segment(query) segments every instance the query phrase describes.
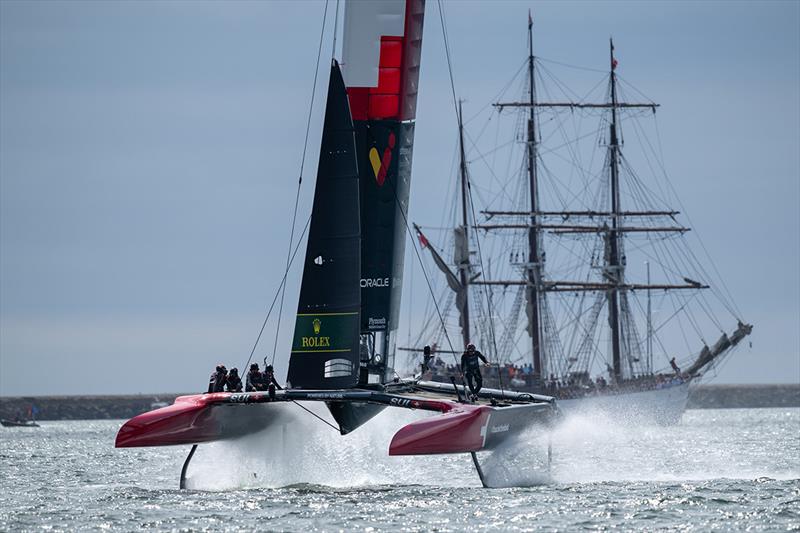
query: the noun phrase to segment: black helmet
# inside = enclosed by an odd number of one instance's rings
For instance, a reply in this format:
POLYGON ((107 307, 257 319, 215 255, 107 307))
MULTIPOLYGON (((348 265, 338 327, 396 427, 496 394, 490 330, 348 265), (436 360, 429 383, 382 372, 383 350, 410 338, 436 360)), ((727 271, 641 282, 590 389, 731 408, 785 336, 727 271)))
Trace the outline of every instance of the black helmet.
POLYGON ((473 343, 469 343, 467 346, 467 350, 475 350, 476 347, 475 346, 473 343))
POLYGON ((238 374, 238 368, 234 367, 228 372, 231 374, 238 374))
POLYGON ((427 346, 424 346, 423 351, 424 355, 430 355, 431 353, 431 348, 429 345, 425 345, 427 346))
POLYGON ((258 370, 259 368, 258 364, 256 363, 252 363, 250 366, 250 370, 258 370))
POLYGON ((271 372, 273 371, 273 365, 267 365, 265 369, 266 371, 271 372))

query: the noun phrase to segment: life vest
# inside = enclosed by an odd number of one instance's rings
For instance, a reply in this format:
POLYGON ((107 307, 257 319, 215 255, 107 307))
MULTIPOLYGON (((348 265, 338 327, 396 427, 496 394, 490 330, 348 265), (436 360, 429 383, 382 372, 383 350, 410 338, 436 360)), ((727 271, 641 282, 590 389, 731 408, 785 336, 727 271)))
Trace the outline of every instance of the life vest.
POLYGON ((466 369, 464 370, 471 371, 476 371, 480 369, 480 365, 479 358, 476 351, 471 354, 467 353, 465 356, 466 369))
POLYGON ((247 391, 253 391, 264 390, 264 379, 263 374, 259 371, 250 371, 247 375, 247 391))

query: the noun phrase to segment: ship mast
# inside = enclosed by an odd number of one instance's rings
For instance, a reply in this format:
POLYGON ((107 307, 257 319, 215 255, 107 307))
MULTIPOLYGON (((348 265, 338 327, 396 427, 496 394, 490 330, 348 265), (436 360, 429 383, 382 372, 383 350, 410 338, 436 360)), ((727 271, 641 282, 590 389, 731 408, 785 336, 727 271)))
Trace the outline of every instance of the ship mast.
POLYGON ((529 80, 529 115, 527 127, 527 157, 530 197, 530 226, 528 230, 528 245, 529 249, 527 265, 527 300, 530 307, 529 328, 532 344, 533 372, 533 381, 538 382, 541 378, 541 333, 540 329, 539 288, 541 269, 539 249, 540 229, 537 224, 538 199, 537 168, 537 147, 535 121, 535 110, 536 104, 535 95, 534 60, 532 41, 532 19, 529 12, 528 26, 529 56, 528 60, 529 80))
POLYGON ((610 286, 607 292, 608 306, 608 318, 611 331, 613 377, 615 381, 620 382, 622 377, 620 347, 621 327, 619 313, 619 288, 624 278, 624 267, 620 259, 620 235, 619 231, 620 215, 619 166, 619 143, 617 129, 617 105, 616 82, 614 50, 613 42, 610 38, 610 62, 611 114, 609 153, 611 196, 611 226, 607 236, 608 253, 605 273, 610 286))
MULTIPOLYGON (((543 323, 547 320, 544 296, 548 293, 596 292, 602 294, 608 306, 608 322, 611 335, 611 378, 615 383, 623 380, 622 354, 623 350, 638 350, 638 340, 628 301, 629 290, 688 290, 709 289, 708 285, 683 277, 684 283, 651 283, 649 275, 646 283, 628 283, 625 278, 624 236, 629 233, 684 234, 689 228, 678 225, 674 218, 678 211, 650 209, 626 211, 622 209, 620 188, 621 140, 619 129, 619 116, 622 110, 656 110, 658 103, 619 102, 613 41, 610 40, 610 101, 598 103, 583 101, 536 101, 535 66, 532 43, 532 23, 529 19, 528 34, 529 40, 528 74, 530 80, 528 99, 492 104, 501 111, 505 108, 528 108, 527 133, 527 159, 530 196, 530 211, 481 211, 489 217, 504 217, 499 223, 474 225, 477 230, 527 230, 529 255, 523 279, 485 280, 471 280, 469 284, 493 286, 525 286, 529 309, 528 316, 534 367, 534 379, 540 383, 545 362, 542 347, 543 323), (536 109, 570 110, 595 109, 611 110, 606 163, 609 173, 609 207, 600 210, 588 209, 547 211, 539 208, 537 168, 538 153, 536 109), (544 231, 557 235, 602 235, 605 244, 602 280, 544 279, 542 244, 544 231), (674 222, 660 225, 644 222, 652 217, 669 217, 674 222), (548 217, 560 216, 561 221, 548 221, 548 217), (626 218, 643 222, 626 223, 626 218), (507 217, 520 217, 508 221, 507 217)), ((652 324, 648 323, 648 337, 646 371, 652 370, 652 324)), ((570 370, 569 364, 555 370, 564 378, 570 370)), ((587 338, 594 334, 594 325, 586 327, 587 338)), ((627 353, 629 368, 633 373, 631 353, 627 353)), ((558 355, 552 361, 559 363, 558 355)))
MULTIPOLYGON (((459 133, 460 167, 462 206, 462 213, 463 243, 466 248, 463 252, 465 256, 457 266, 459 270, 459 277, 464 296, 464 301, 462 313, 463 326, 461 331, 464 349, 470 341, 469 292, 468 288, 469 280, 469 270, 468 209, 467 203, 468 187, 469 188, 464 142, 462 108, 461 101, 459 101, 458 117, 459 133)), ((456 250, 458 250, 458 243, 456 243, 456 250)), ((456 256, 459 255, 457 251, 456 256)))

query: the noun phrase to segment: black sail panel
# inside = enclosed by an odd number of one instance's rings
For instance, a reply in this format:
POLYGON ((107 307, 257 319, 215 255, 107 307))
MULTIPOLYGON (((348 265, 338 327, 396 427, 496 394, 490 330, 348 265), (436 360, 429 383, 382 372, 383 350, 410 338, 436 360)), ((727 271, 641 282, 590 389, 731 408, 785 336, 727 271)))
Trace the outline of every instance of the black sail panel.
POLYGON ((361 183, 362 248, 362 276, 360 282, 362 293, 362 331, 394 331, 397 327, 402 280, 406 227, 405 217, 408 207, 410 184, 414 123, 387 121, 356 122, 361 183), (388 162, 385 173, 375 172, 371 159, 375 159, 376 152, 381 154, 382 162, 388 162))
POLYGON ((358 382, 359 360, 358 345, 360 317, 360 289, 359 285, 361 261, 360 239, 359 180, 355 146, 355 135, 346 91, 338 64, 334 61, 331 70, 314 201, 289 367, 288 382, 292 388, 319 389, 353 388, 358 382))

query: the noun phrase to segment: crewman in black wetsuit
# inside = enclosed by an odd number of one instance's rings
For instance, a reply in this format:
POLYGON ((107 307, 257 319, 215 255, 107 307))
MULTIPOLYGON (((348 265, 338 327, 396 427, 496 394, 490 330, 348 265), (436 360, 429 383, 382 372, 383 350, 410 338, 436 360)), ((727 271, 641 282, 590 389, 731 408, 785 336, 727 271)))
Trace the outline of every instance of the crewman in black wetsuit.
POLYGON ((248 392, 264 390, 265 388, 264 379, 263 374, 259 371, 259 367, 257 363, 253 363, 250 365, 250 369, 246 377, 246 386, 245 390, 248 392))
POLYGON ((268 389, 272 385, 279 390, 284 389, 280 385, 275 378, 274 374, 274 370, 272 365, 267 365, 263 374, 263 381, 268 389))
POLYGON ((242 392, 242 381, 238 374, 238 369, 234 367, 229 371, 226 382, 226 390, 229 392, 242 392))
POLYGON ((209 381, 208 389, 207 393, 220 392, 224 392, 225 384, 227 380, 227 369, 222 363, 216 366, 215 372, 211 374, 209 381))
POLYGON ((431 347, 427 344, 423 349, 423 363, 421 364, 421 368, 423 373, 430 369, 430 363, 434 357, 431 352, 431 347))
POLYGON ((482 377, 480 369, 480 364, 479 360, 483 362, 485 366, 489 366, 489 362, 481 352, 477 351, 474 344, 469 343, 466 350, 462 355, 461 360, 461 368, 467 381, 470 390, 473 396, 477 396, 482 386, 482 377), (476 383, 473 386, 473 377, 476 383))

